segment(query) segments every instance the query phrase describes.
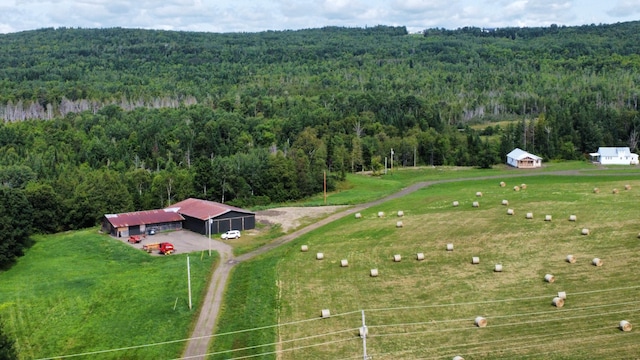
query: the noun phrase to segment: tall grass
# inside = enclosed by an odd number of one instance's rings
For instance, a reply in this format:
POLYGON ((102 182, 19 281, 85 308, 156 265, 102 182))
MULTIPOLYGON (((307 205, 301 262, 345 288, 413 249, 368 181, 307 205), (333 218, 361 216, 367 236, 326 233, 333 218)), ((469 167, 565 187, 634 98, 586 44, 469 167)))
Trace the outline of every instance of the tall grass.
POLYGON ((132 349, 114 351, 78 357, 88 359, 156 359, 180 356, 185 343, 181 341, 160 345, 135 348, 139 346, 188 338, 192 322, 196 315, 216 257, 191 255, 191 267, 193 310, 188 308, 186 255, 181 254, 163 257, 151 256, 110 237, 98 234, 95 228, 81 231, 36 237, 36 242, 12 269, 0 274, 0 315, 4 320, 8 331, 14 339, 21 359, 33 359, 132 347, 132 349))

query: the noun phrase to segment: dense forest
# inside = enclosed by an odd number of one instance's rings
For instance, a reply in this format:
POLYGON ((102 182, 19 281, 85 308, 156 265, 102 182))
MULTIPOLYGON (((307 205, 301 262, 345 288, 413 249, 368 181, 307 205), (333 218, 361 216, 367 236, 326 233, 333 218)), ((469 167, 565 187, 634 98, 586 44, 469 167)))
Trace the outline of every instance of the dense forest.
POLYGON ((125 29, 47 29, 0 35, 0 165, 0 194, 3 198, 0 229, 19 229, 11 246, 19 254, 24 230, 50 232, 92 226, 106 213, 158 208, 191 196, 244 206, 251 206, 300 199, 322 191, 325 171, 330 189, 348 173, 366 170, 379 173, 393 150, 396 166, 449 165, 492 167, 516 146, 549 159, 578 159, 602 146, 629 146, 635 151, 639 137, 638 96, 640 92, 640 21, 620 24, 566 27, 483 29, 470 27, 455 30, 431 29, 410 35, 404 27, 336 28, 222 34, 125 29))

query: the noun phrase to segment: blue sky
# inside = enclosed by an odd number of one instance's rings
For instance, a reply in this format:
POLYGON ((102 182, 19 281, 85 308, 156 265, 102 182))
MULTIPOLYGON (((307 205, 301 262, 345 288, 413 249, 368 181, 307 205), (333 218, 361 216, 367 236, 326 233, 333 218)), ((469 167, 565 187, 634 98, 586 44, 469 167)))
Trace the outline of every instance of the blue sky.
POLYGON ((117 27, 214 32, 247 32, 339 26, 358 27, 381 25, 405 25, 412 33, 433 27, 453 29, 466 26, 489 27, 522 26, 576 25, 624 22, 640 19, 640 0, 458 0, 219 0, 0 0, 0 34, 49 27, 80 27, 84 28, 117 27))

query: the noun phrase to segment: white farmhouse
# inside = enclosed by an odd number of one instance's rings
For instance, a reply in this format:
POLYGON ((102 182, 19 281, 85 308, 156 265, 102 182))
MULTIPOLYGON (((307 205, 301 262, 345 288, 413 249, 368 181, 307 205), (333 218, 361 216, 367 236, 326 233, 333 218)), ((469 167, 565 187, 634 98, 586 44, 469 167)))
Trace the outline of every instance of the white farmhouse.
POLYGON ((542 166, 542 158, 527 152, 518 148, 516 148, 510 152, 507 156, 507 164, 517 168, 538 168, 542 166))
POLYGON ((629 147, 600 147, 596 153, 590 153, 593 162, 598 162, 604 165, 638 165, 638 154, 632 153, 631 152, 629 147))

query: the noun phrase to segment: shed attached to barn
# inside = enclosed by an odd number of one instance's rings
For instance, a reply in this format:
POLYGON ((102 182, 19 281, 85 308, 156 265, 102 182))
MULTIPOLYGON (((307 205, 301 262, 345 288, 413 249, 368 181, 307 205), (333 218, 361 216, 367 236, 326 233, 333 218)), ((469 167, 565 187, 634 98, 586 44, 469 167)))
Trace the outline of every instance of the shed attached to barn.
POLYGON ((239 208, 215 202, 193 198, 189 198, 172 205, 169 209, 178 213, 184 217, 183 228, 205 235, 210 234, 222 233, 231 230, 246 230, 255 228, 255 213, 239 208), (209 228, 206 227, 209 223, 209 228))
POLYGON ((146 233, 150 229, 155 229, 156 231, 177 230, 182 229, 182 223, 185 219, 177 212, 171 209, 154 210, 133 212, 117 214, 106 214, 103 219, 102 226, 102 231, 117 237, 128 237, 132 235, 138 235, 146 233))
POLYGON ((542 166, 542 158, 538 156, 532 154, 518 148, 516 148, 510 152, 507 156, 507 164, 517 168, 538 168, 542 166))

